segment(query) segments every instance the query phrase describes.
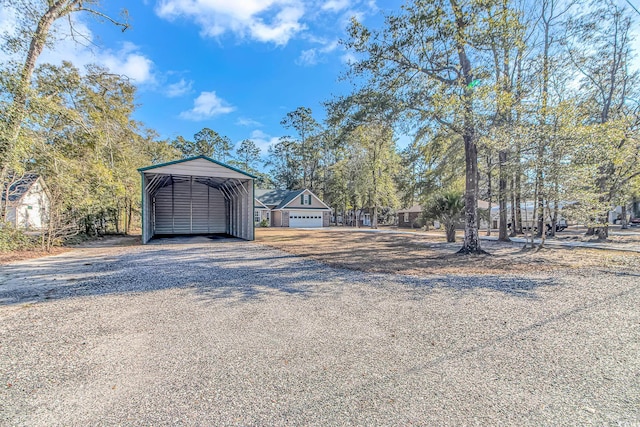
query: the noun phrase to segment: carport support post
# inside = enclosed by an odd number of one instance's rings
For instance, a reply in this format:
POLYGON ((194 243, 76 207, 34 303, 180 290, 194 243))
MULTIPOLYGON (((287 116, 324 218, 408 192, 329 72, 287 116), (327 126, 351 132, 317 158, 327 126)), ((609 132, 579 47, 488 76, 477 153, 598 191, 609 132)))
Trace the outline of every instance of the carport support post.
POLYGON ((234 186, 235 214, 235 237, 241 237, 242 224, 241 223, 241 214, 240 214, 242 207, 242 202, 239 196, 238 190, 234 182, 234 186))
POLYGON ((230 220, 230 234, 235 237, 237 237, 237 211, 236 207, 237 203, 235 191, 233 189, 230 185, 225 188, 229 193, 229 198, 230 210, 229 214, 230 220))
POLYGON ((172 209, 172 233, 176 232, 175 231, 175 217, 174 213, 175 209, 175 197, 174 192, 175 186, 173 181, 173 177, 171 175, 171 179, 172 185, 171 185, 172 209))
POLYGON ((227 188, 223 187, 225 186, 220 186, 219 189, 223 194, 225 197, 225 216, 226 230, 228 234, 232 234, 231 231, 231 222, 232 220, 230 212, 231 212, 231 198, 227 188))
MULTIPOLYGON (((246 226, 244 219, 245 215, 245 207, 246 203, 244 203, 244 198, 242 192, 238 187, 238 182, 234 182, 235 189, 237 193, 236 197, 238 198, 239 204, 239 208, 237 213, 239 221, 239 236, 236 237, 245 238, 244 230, 246 226)), ((243 188, 242 183, 240 183, 240 187, 243 188)))
POLYGON ((190 194, 190 233, 193 233, 193 176, 190 176, 189 186, 190 194))
POLYGON ((242 232, 241 215, 242 205, 242 201, 238 192, 237 191, 237 185, 235 188, 236 192, 235 196, 236 204, 236 237, 241 237, 242 232))
POLYGON ((241 208, 240 212, 241 218, 241 224, 240 237, 244 239, 245 237, 246 220, 245 215, 246 206, 245 196, 244 198, 242 192, 240 192, 239 199, 240 197, 241 208))
POLYGON ((149 215, 145 215, 145 199, 147 192, 145 182, 145 176, 143 172, 140 172, 141 178, 141 217, 142 239, 142 245, 147 243, 145 231, 146 232, 145 221, 148 216, 149 215))

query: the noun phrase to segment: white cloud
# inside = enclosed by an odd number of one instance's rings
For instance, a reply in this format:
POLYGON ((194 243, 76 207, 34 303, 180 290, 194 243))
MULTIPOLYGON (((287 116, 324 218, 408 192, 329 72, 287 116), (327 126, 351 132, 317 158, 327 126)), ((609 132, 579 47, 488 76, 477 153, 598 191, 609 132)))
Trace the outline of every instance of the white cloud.
POLYGON ((260 149, 263 156, 267 154, 269 147, 274 145, 279 141, 279 137, 273 137, 258 129, 255 129, 250 135, 249 139, 253 141, 256 145, 260 149))
POLYGON ((346 8, 350 5, 351 1, 349 0, 328 0, 322 5, 322 9, 330 11, 337 12, 346 8))
POLYGON ((180 97, 191 92, 193 81, 187 81, 182 79, 175 83, 168 85, 166 91, 166 96, 170 98, 180 97))
POLYGON ((295 61, 297 65, 310 66, 318 64, 318 56, 317 49, 313 48, 311 49, 303 50, 300 55, 298 59, 295 61))
POLYGON ((192 109, 179 113, 181 118, 194 121, 199 121, 235 111, 236 108, 217 96, 214 90, 210 92, 202 92, 194 101, 194 106, 192 109))
POLYGON ((306 28, 301 22, 305 10, 301 0, 240 0, 236 1, 222 0, 161 0, 156 8, 156 13, 161 17, 167 19, 186 18, 193 19, 200 27, 202 36, 217 37, 229 32, 242 38, 246 37, 263 42, 271 42, 277 45, 286 45, 291 38, 306 28))
POLYGON ((322 61, 325 54, 335 51, 338 48, 339 44, 338 40, 328 41, 322 40, 318 40, 319 43, 323 44, 323 46, 318 48, 314 48, 303 50, 300 55, 296 61, 296 65, 309 66, 316 65, 317 63, 322 61))
POLYGON ((347 65, 353 64, 357 62, 357 59, 353 53, 349 52, 343 54, 340 59, 341 59, 342 63, 346 64, 347 65))
POLYGON ((96 55, 96 63, 104 66, 115 73, 127 76, 135 83, 140 84, 154 82, 154 77, 152 73, 153 63, 151 60, 139 52, 139 48, 131 42, 125 42, 122 48, 118 51, 107 50, 100 54, 96 55))
POLYGON ((250 118, 241 117, 236 120, 236 125, 250 127, 258 127, 263 126, 263 124, 257 121, 250 118))

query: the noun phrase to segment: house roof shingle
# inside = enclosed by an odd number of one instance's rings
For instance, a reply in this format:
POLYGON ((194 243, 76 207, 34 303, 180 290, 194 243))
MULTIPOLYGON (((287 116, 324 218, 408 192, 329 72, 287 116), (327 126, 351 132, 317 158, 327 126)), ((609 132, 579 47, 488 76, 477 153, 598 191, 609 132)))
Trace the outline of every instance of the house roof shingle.
POLYGON ((2 188, 2 193, 1 197, 3 201, 6 200, 7 194, 7 185, 9 186, 8 197, 9 202, 14 202, 20 200, 27 192, 31 187, 38 179, 40 175, 34 174, 26 174, 13 182, 12 177, 9 177, 9 182, 3 183, 2 188))
POLYGON ((422 208, 421 205, 417 204, 415 204, 409 208, 401 209, 396 212, 401 213, 412 213, 417 212, 415 213, 420 213, 422 212, 422 208))
POLYGON ((287 204, 300 194, 305 191, 304 189, 300 190, 293 190, 271 189, 255 189, 255 198, 265 205, 270 207, 275 206, 275 209, 279 209, 287 204))

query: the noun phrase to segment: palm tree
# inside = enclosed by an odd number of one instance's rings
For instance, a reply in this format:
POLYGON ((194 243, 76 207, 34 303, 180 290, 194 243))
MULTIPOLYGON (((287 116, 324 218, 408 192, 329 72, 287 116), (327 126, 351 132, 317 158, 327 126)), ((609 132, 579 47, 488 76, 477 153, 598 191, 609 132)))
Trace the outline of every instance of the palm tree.
POLYGON ((428 204, 424 212, 425 216, 431 220, 436 220, 443 224, 445 229, 447 242, 455 242, 455 227, 457 222, 461 219, 465 206, 463 194, 455 192, 445 192, 433 198, 428 204))

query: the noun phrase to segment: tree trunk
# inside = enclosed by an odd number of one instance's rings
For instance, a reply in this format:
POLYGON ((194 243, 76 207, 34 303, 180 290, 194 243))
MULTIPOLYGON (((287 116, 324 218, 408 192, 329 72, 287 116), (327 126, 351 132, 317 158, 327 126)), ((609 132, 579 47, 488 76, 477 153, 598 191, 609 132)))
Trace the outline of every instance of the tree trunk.
POLYGON ((509 242, 510 240, 507 234, 507 169, 507 152, 502 149, 499 153, 499 195, 498 193, 499 201, 499 235, 498 240, 506 242, 509 242))
POLYGON ((516 221, 515 198, 515 194, 516 192, 514 178, 512 175, 510 182, 511 188, 510 201, 511 207, 510 205, 511 224, 509 237, 515 237, 516 233, 516 221))
POLYGON ((465 147, 466 177, 465 188, 465 233, 463 246, 458 253, 466 254, 479 253, 486 253, 481 249, 477 223, 477 146, 475 140, 475 133, 473 128, 465 125, 465 132, 463 136, 465 147))
POLYGON ((457 253, 464 254, 482 254, 487 253, 481 249, 478 230, 477 195, 478 159, 475 126, 473 111, 473 88, 469 87, 473 80, 473 70, 465 48, 467 27, 470 21, 462 12, 457 0, 449 0, 455 17, 456 47, 463 80, 465 86, 462 98, 464 108, 462 137, 464 142, 465 153, 465 233, 463 246, 457 253))
POLYGON ((542 194, 543 180, 541 171, 540 170, 536 180, 537 206, 535 210, 534 217, 536 220, 536 236, 541 237, 544 232, 544 198, 542 194))
POLYGON ((516 234, 523 234, 522 223, 521 197, 522 188, 521 183, 520 167, 518 162, 515 179, 515 194, 514 198, 515 210, 515 223, 514 225, 516 234))
POLYGON ((559 202, 557 198, 554 201, 554 208, 551 223, 551 229, 549 230, 549 234, 552 238, 556 236, 556 231, 558 222, 559 212, 559 202))
POLYGON ((128 206, 127 221, 126 233, 128 236, 131 232, 132 222, 133 211, 132 206, 132 202, 130 199, 128 202, 128 206))
POLYGON ((621 207, 621 229, 628 229, 627 218, 627 209, 626 202, 623 202, 622 206, 621 207))
POLYGON ((377 205, 373 207, 373 217, 371 220, 371 228, 375 229, 379 228, 377 226, 377 217, 378 207, 377 205))
POLYGON ((455 243, 456 239, 455 222, 456 221, 451 221, 445 223, 446 238, 448 243, 455 243))
POLYGON ((489 219, 486 233, 486 237, 491 235, 491 217, 492 195, 492 164, 491 157, 490 153, 487 157, 487 196, 489 207, 489 219))

